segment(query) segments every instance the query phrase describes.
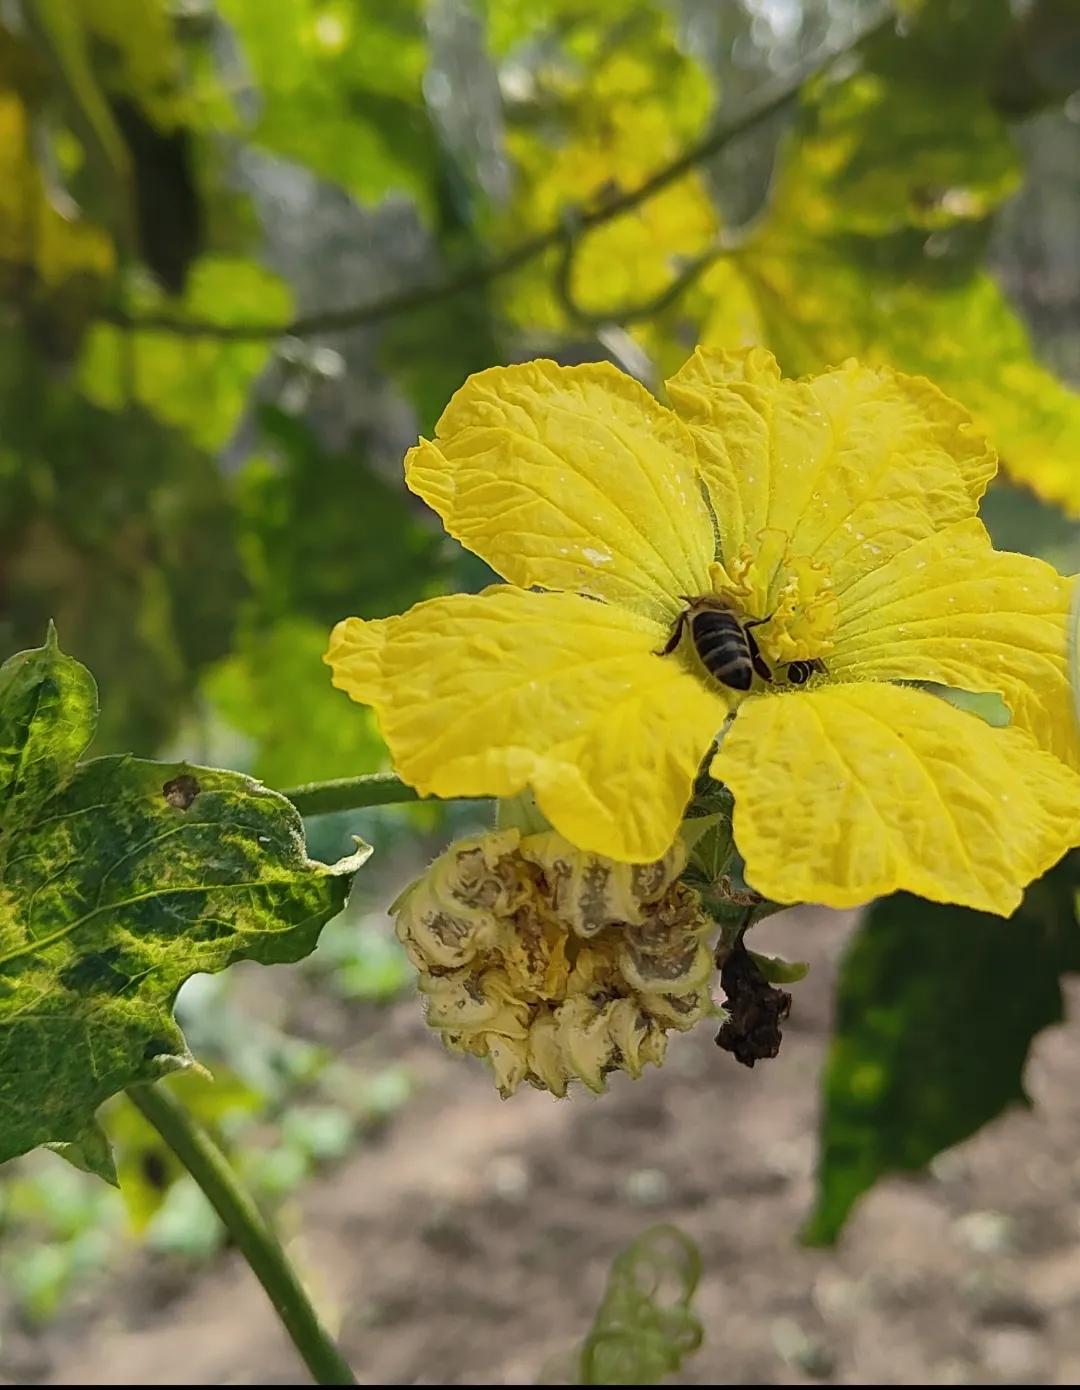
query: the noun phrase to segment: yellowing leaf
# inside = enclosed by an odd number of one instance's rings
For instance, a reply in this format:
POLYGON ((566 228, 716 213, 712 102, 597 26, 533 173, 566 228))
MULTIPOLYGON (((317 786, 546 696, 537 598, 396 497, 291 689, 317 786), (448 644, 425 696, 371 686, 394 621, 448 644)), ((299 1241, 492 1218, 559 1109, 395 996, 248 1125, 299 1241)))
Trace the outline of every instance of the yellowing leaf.
POLYGON ((538 594, 496 586, 479 595, 433 599, 399 617, 369 622, 349 618, 335 627, 327 657, 337 686, 361 703, 372 704, 401 777, 423 793, 447 797, 473 795, 511 797, 531 785, 541 810, 555 828, 577 846, 621 861, 642 862, 662 857, 675 837, 699 764, 727 712, 724 699, 676 662, 653 656, 668 635, 665 627, 628 611, 571 594, 538 594))
POLYGON ((713 527, 699 487, 693 441, 681 422, 631 379, 606 363, 567 367, 540 361, 507 368, 494 368, 471 377, 454 397, 438 423, 436 443, 422 442, 406 456, 406 482, 441 515, 448 531, 514 584, 586 593, 669 622, 681 606, 678 596, 705 593, 714 549, 713 527))
POLYGON ((1043 561, 1024 555, 994 551, 982 525, 974 520, 953 526, 895 556, 888 564, 856 581, 843 593, 834 647, 828 661, 830 674, 853 680, 921 679, 975 692, 995 692, 1003 696, 1016 724, 1043 746, 1074 766, 1080 766, 1080 748, 1069 680, 1066 628, 1073 583, 1043 561))
MULTIPOLYGON (((505 78, 505 90, 521 93, 520 107, 509 103, 507 147, 516 167, 515 194, 497 233, 504 240, 515 242, 525 230, 544 229, 570 210, 636 186, 701 132, 711 110, 711 92, 703 71, 676 47, 669 19, 660 8, 641 4, 629 17, 622 7, 578 3, 559 6, 557 17, 541 9, 517 30, 507 15, 496 18, 497 47, 550 20, 562 46, 536 45, 543 59, 530 71, 526 59, 516 55, 505 78)), ((701 173, 695 169, 636 208, 583 235, 575 249, 570 289, 579 308, 596 314, 654 297, 670 283, 682 260, 703 251, 716 237, 719 223, 701 173)), ((566 312, 553 288, 556 253, 522 269, 509 280, 507 298, 512 317, 531 326, 565 327, 566 312)))
POLYGON ((77 275, 103 279, 113 268, 114 258, 112 242, 105 230, 81 219, 75 206, 67 203, 62 210, 50 200, 30 148, 31 134, 29 114, 14 92, 0 91, 0 286, 6 286, 9 276, 19 277, 29 270, 46 290, 54 290, 77 275))
POLYGON ((929 377, 940 389, 966 407, 1000 453, 1003 469, 1044 497, 1080 516, 1080 395, 1068 389, 1034 358, 1028 334, 996 284, 985 272, 949 273, 926 258, 892 265, 884 255, 872 257, 867 247, 804 240, 777 227, 743 249, 737 257, 715 263, 703 280, 700 290, 709 307, 700 333, 703 345, 724 348, 754 344, 768 345, 791 376, 818 371, 851 355, 866 365, 885 364, 929 377))
POLYGON ((814 235, 842 231, 879 235, 911 226, 933 229, 984 217, 1015 190, 1020 180, 1019 162, 1004 120, 991 105, 984 89, 959 83, 923 82, 916 73, 901 76, 866 70, 836 80, 828 76, 810 85, 797 126, 788 138, 789 157, 785 162, 774 205, 777 218, 814 235))
POLYGON ((996 729, 923 691, 884 684, 865 683, 754 698, 743 703, 712 764, 712 775, 725 782, 735 796, 734 837, 746 863, 745 878, 758 892, 779 902, 812 901, 835 907, 854 906, 901 888, 937 902, 952 902, 1005 916, 1018 906, 1024 887, 1080 841, 1080 776, 1038 746, 1019 728, 996 729))

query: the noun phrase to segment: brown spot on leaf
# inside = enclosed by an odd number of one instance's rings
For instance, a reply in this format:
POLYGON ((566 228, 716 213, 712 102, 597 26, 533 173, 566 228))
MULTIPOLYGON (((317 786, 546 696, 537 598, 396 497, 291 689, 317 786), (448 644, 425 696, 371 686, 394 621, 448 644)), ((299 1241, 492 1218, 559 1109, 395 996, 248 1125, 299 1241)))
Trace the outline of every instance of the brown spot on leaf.
POLYGON ((178 809, 187 811, 202 789, 194 776, 184 773, 165 783, 162 788, 162 794, 167 804, 178 809))
POLYGON ((726 996, 726 1007, 730 1016, 717 1033, 716 1042, 721 1048, 732 1053, 738 1061, 752 1068, 758 1059, 777 1057, 782 1041, 781 1023, 790 1015, 791 995, 769 984, 740 940, 732 949, 723 962, 721 970, 721 984, 726 996))

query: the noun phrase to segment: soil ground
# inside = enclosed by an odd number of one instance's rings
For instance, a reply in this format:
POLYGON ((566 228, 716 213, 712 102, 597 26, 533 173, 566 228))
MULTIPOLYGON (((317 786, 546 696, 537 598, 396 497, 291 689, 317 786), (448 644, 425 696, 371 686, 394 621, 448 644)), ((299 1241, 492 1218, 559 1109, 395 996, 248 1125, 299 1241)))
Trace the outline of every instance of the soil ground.
MULTIPOLYGON (((803 1250, 795 1236, 811 1201, 819 1075, 829 1026, 836 963, 852 917, 802 909, 762 926, 755 946, 810 960, 778 1058, 747 1071, 715 1047, 708 1026, 672 1043, 668 1065, 633 1084, 620 1077, 607 1096, 558 1102, 533 1091, 500 1102, 480 1065, 446 1056, 426 1032, 412 998, 379 1013, 344 1011, 348 1046, 358 1053, 407 1060, 421 1079, 415 1097, 374 1140, 312 1184, 286 1215, 292 1250, 363 1383, 535 1383, 581 1337, 598 1302, 613 1254, 654 1221, 673 1221, 698 1241, 705 1267, 696 1303, 706 1341, 675 1379, 682 1383, 1074 1383, 1080 1380, 1080 1037, 1075 1024, 1041 1036, 1027 1074, 1035 1111, 1014 1111, 938 1163, 924 1180, 886 1182, 863 1201, 836 1251, 803 1250)), ((25 1332, 4 1341, 4 1375, 24 1383, 287 1383, 304 1378, 257 1285, 239 1259, 229 1254, 195 1278, 138 1253, 74 1312, 33 1338, 25 1332)))

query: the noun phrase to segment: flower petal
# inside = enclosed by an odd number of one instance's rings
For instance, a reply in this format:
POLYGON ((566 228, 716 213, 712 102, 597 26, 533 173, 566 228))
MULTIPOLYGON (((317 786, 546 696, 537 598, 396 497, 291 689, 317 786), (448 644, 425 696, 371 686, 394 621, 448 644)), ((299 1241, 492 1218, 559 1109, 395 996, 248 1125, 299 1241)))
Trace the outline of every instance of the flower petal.
POLYGON ((1040 744, 1074 766, 1080 767, 1080 744, 1069 679, 1067 651, 1067 621, 1073 583, 1043 561, 1026 555, 995 551, 980 521, 972 520, 955 525, 907 549, 878 570, 859 579, 844 593, 828 671, 846 680, 925 679, 973 692, 998 692, 1009 707, 1014 721, 1040 744))
POLYGON ((368 622, 349 618, 335 627, 326 659, 334 670, 333 683, 358 701, 373 705, 400 776, 423 793, 447 797, 477 795, 512 796, 530 785, 545 816, 560 833, 580 848, 632 863, 660 859, 674 840, 698 767, 727 713, 726 701, 673 660, 653 656, 666 640, 667 628, 625 610, 569 594, 540 594, 495 585, 479 595, 459 595, 422 602, 403 616, 368 622))
POLYGON ((935 696, 912 688, 866 683, 752 698, 743 704, 712 765, 712 774, 726 782, 735 797, 734 838, 745 860, 747 881, 760 893, 781 902, 808 901, 846 908, 901 888, 931 899, 1009 916, 1021 900, 1022 889, 1080 841, 1080 776, 1014 727, 995 729, 935 696))
POLYGON ((812 378, 785 381, 773 356, 761 348, 731 354, 699 348, 667 386, 677 413, 690 425, 698 446, 701 471, 710 492, 719 527, 722 557, 730 562, 768 526, 788 535, 791 554, 803 554, 828 563, 837 590, 911 543, 972 514, 996 466, 994 455, 965 412, 924 379, 850 363, 812 378))
POLYGON ((567 367, 543 360, 476 373, 455 395, 438 422, 436 442, 423 441, 405 457, 406 483, 440 515, 448 531, 513 584, 585 593, 661 619, 672 618, 680 606, 678 596, 705 593, 715 549, 714 532, 697 473, 694 443, 684 425, 635 381, 606 362, 567 367))

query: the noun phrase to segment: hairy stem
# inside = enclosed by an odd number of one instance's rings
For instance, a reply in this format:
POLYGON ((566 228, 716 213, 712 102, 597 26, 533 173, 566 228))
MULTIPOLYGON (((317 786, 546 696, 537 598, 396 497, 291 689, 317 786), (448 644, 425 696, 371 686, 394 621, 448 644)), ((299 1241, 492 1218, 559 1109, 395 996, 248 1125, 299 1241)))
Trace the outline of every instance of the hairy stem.
POLYGON ((420 799, 417 791, 404 783, 395 773, 375 773, 311 783, 284 790, 281 794, 291 801, 302 816, 307 817, 348 810, 392 804, 414 802, 420 799))
POLYGON ((355 1385, 352 1371, 321 1324, 310 1301, 276 1237, 215 1143, 189 1112, 162 1086, 135 1086, 125 1092, 142 1115, 154 1127, 204 1192, 265 1290, 281 1322, 316 1383, 324 1385, 355 1385))

